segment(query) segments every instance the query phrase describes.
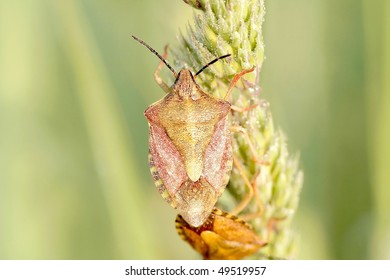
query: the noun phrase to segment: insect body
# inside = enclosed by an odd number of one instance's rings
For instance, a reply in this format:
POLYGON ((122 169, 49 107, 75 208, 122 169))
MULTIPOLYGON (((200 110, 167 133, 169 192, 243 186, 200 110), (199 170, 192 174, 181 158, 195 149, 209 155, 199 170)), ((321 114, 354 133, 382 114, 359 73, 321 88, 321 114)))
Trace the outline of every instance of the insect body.
POLYGON ((268 244, 267 242, 261 241, 252 229, 250 225, 237 217, 222 211, 214 208, 211 214, 203 225, 199 227, 194 227, 185 222, 180 215, 177 216, 176 221, 176 229, 181 238, 186 241, 206 259, 241 259, 253 254, 262 247, 268 244))
POLYGON ((187 223, 196 227, 202 225, 208 218, 218 198, 222 193, 228 182, 232 166, 232 149, 228 116, 231 106, 229 102, 211 96, 203 91, 195 81, 195 77, 209 65, 228 55, 216 59, 208 64, 194 75, 188 69, 184 68, 177 74, 163 58, 144 42, 133 36, 138 41, 158 56, 174 74, 176 79, 173 85, 169 87, 162 82, 160 78, 156 76, 156 80, 167 93, 165 97, 147 108, 145 114, 148 121, 150 134, 149 143, 149 164, 156 186, 163 197, 173 207, 177 209, 187 223))

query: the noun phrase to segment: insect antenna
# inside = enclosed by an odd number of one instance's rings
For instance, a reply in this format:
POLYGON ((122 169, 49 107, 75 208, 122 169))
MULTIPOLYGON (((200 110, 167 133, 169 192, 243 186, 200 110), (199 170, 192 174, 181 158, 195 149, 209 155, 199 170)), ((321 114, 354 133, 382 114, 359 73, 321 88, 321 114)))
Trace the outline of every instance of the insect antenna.
POLYGON ((228 55, 224 55, 217 58, 208 63, 204 66, 198 71, 196 73, 194 76, 194 78, 198 75, 208 67, 216 62, 221 59, 231 56, 231 54, 226 54, 228 55))
POLYGON ((146 47, 162 61, 168 67, 170 71, 172 71, 175 77, 177 76, 177 74, 176 72, 161 55, 146 43, 142 40, 133 35, 132 34, 133 39, 134 39, 146 47))

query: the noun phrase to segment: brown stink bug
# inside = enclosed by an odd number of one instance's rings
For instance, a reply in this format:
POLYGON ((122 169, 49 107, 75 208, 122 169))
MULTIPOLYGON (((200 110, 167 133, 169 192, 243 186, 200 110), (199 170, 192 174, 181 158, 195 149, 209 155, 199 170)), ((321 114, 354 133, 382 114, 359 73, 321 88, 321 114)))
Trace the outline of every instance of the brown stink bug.
POLYGON ((179 214, 176 219, 176 229, 180 237, 187 242, 206 259, 210 259, 231 260, 244 258, 253 254, 268 243, 260 240, 249 224, 235 216, 229 214, 218 209, 214 208, 212 212, 204 224, 199 227, 190 226, 179 214))
MULTIPOLYGON (((166 49, 162 56, 140 39, 132 37, 145 46, 158 57, 161 61, 155 72, 155 80, 167 94, 164 98, 149 106, 144 112, 149 124, 149 165, 155 184, 163 198, 173 207, 177 209, 187 223, 196 227, 202 225, 210 214, 217 200, 224 190, 228 182, 232 168, 232 149, 228 116, 232 105, 226 100, 216 98, 204 92, 194 79, 206 68, 220 59, 230 56, 229 54, 215 59, 194 74, 189 69, 184 68, 178 73, 165 61, 166 49), (172 71, 175 78, 174 84, 170 87, 163 82, 159 75, 163 63, 172 71)), ((233 78, 234 82, 230 85, 227 96, 237 79, 249 71, 244 71, 233 78)))

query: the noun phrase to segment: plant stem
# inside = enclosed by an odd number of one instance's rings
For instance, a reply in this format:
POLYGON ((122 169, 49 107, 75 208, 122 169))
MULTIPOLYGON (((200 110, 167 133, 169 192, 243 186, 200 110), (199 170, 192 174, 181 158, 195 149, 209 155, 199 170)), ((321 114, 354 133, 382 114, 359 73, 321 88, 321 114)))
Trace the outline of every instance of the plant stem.
POLYGON ((233 133, 233 151, 239 165, 243 167, 244 174, 238 170, 237 164, 233 169, 228 187, 218 203, 224 210, 232 211, 250 192, 244 181, 244 175, 253 185, 253 193, 259 196, 254 195, 247 206, 239 214, 246 217, 253 216, 250 222, 256 232, 263 240, 268 239, 269 243, 254 257, 281 258, 292 258, 294 246, 294 235, 290 228, 292 219, 298 205, 299 196, 303 181, 303 174, 298 168, 298 156, 289 156, 286 141, 286 137, 282 131, 274 128, 270 107, 268 102, 260 97, 259 76, 264 57, 264 48, 262 32, 262 25, 265 13, 264 0, 188 0, 184 1, 198 10, 194 16, 194 25, 187 28, 187 34, 179 37, 180 45, 173 50, 175 58, 181 62, 177 66, 182 67, 184 63, 191 65, 194 69, 198 69, 216 57, 230 53, 232 57, 224 62, 214 64, 206 71, 202 72, 197 81, 204 90, 217 97, 223 98, 234 75, 245 69, 255 67, 255 71, 245 75, 237 85, 230 98, 230 102, 236 107, 252 109, 242 112, 232 112, 231 122, 233 127, 238 127, 245 133, 233 133), (254 215, 262 209, 261 215, 254 215))

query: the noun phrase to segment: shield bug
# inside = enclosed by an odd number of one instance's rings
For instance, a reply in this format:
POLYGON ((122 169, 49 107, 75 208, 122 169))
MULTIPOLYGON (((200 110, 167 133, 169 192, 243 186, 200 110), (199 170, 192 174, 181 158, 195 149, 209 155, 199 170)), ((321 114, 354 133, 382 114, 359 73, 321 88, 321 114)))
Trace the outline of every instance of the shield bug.
MULTIPOLYGON (((177 73, 166 61, 166 48, 163 57, 142 40, 132 35, 132 37, 146 47, 158 57, 161 61, 155 72, 155 80, 166 93, 165 97, 151 105, 144 112, 149 124, 149 165, 155 184, 163 198, 173 207, 177 209, 187 223, 196 227, 202 225, 210 214, 217 200, 224 190, 228 182, 233 163, 229 121, 228 116, 232 105, 226 100, 213 97, 202 90, 195 80, 198 75, 210 65, 231 55, 229 54, 217 58, 207 64, 194 74, 188 68, 183 68, 177 73), (159 72, 164 63, 173 73, 175 81, 171 87, 165 84, 159 76, 159 72)), ((248 71, 244 71, 235 76, 228 90, 227 97, 237 80, 248 71)))
POLYGON ((218 209, 214 208, 212 212, 204 224, 199 227, 190 226, 179 214, 176 219, 176 229, 180 237, 187 242, 206 259, 222 259, 226 260, 241 259, 253 254, 268 243, 260 240, 249 224, 235 216, 229 214, 218 209))

